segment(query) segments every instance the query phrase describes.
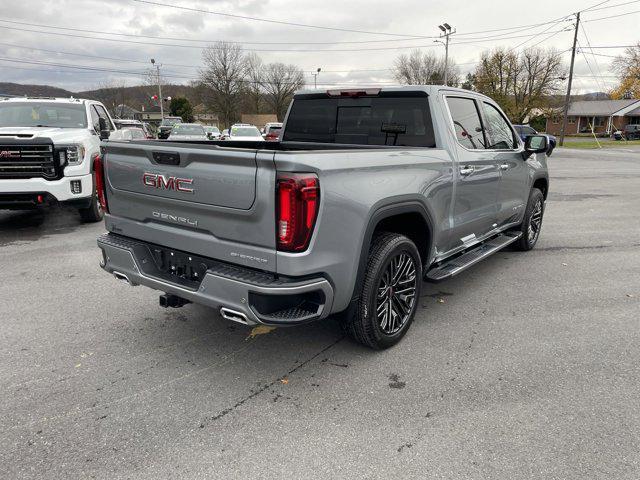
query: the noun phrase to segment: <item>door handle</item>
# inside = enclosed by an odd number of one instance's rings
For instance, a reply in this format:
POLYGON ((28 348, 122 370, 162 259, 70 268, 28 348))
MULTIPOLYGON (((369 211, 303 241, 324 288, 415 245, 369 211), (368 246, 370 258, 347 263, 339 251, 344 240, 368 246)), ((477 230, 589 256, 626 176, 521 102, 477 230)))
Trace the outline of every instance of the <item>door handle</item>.
POLYGON ((473 173, 474 171, 474 167, 472 166, 463 166, 465 167, 460 167, 460 174, 464 176, 467 176, 473 173))
POLYGON ((499 167, 501 170, 508 170, 510 168, 509 164, 503 163, 505 164, 500 164, 499 167))

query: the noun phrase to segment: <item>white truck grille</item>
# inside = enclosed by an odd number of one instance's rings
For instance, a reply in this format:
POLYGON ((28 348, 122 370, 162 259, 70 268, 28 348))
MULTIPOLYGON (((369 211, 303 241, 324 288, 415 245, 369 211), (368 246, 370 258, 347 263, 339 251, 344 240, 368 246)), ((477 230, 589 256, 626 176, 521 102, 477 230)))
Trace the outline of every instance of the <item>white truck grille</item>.
POLYGON ((55 157, 55 152, 52 144, 6 144, 0 143, 0 178, 30 178, 39 177, 51 180, 56 179, 60 177, 59 161, 55 157))

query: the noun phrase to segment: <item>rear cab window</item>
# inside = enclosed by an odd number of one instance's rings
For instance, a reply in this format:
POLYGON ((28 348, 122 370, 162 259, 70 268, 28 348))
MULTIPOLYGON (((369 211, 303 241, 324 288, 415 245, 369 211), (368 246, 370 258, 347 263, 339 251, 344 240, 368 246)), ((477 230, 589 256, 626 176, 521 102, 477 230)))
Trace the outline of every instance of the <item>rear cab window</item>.
POLYGON ((283 141, 345 144, 420 147, 435 147, 435 140, 428 99, 426 92, 383 92, 376 95, 333 96, 326 94, 303 94, 296 97, 291 108, 284 131, 283 141))

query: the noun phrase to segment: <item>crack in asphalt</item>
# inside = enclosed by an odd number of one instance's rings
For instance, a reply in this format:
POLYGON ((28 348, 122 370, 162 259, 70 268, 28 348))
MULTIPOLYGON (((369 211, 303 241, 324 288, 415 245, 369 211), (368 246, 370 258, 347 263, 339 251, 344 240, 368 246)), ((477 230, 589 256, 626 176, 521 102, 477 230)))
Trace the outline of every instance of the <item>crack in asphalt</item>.
POLYGON ((200 369, 187 373, 150 387, 98 405, 95 404, 90 407, 82 408, 49 417, 42 418, 28 422, 8 427, 5 428, 8 430, 15 430, 20 428, 31 427, 37 424, 49 422, 71 417, 75 415, 79 415, 103 408, 107 408, 112 405, 127 401, 149 392, 160 389, 184 379, 188 378, 214 368, 222 366, 232 360, 234 356, 250 348, 251 343, 229 353, 219 360, 217 360, 200 369))
MULTIPOLYGON (((264 385, 257 390, 252 392, 238 401, 233 405, 224 409, 217 414, 211 417, 211 420, 216 421, 226 416, 250 400, 256 397, 275 385, 279 382, 281 382, 289 376, 308 364, 343 340, 346 336, 341 336, 335 341, 319 351, 309 358, 296 366, 283 375, 277 378, 269 383, 264 385)), ((205 423, 201 422, 198 428, 204 428, 205 423)))

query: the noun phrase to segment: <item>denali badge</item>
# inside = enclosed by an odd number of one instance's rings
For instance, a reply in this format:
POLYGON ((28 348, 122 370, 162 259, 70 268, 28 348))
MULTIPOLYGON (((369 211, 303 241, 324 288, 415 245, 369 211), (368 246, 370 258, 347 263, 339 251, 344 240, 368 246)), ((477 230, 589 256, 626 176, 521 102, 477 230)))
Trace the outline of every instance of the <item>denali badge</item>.
POLYGON ((0 157, 4 158, 13 157, 14 157, 13 152, 8 150, 2 150, 4 151, 0 151, 0 157))
POLYGON ((197 227, 199 221, 185 217, 154 211, 152 213, 153 217, 164 220, 167 220, 187 225, 194 227, 197 227))
POLYGON ((174 177, 176 176, 166 176, 161 174, 157 174, 145 172, 142 179, 144 185, 150 187, 159 189, 170 190, 186 193, 192 193, 195 191, 191 187, 193 184, 193 179, 174 177))

